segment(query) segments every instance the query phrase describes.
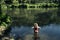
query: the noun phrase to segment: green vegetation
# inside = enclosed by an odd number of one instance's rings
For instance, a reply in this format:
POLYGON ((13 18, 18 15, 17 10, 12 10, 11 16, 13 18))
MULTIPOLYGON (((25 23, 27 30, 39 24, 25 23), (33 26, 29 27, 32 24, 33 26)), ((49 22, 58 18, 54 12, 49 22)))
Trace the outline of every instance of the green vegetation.
POLYGON ((0 15, 0 25, 5 26, 7 26, 11 21, 9 16, 3 13, 1 14, 0 15))
MULTIPOLYGON (((28 9, 30 5, 35 6, 36 8, 45 7, 59 7, 60 5, 60 1, 58 0, 59 1, 55 0, 29 0, 31 1, 27 0, 21 0, 23 1, 19 0, 12 0, 14 1, 10 0, 1 0, 1 4, 3 5, 7 5, 4 7, 8 6, 6 7, 19 7, 20 9, 20 6, 24 5, 28 6, 27 7, 28 9), (36 7, 36 6, 37 6, 38 7, 36 7)), ((26 6, 24 6, 24 7, 25 7, 26 6)))
POLYGON ((58 7, 58 4, 54 3, 41 3, 39 4, 38 5, 38 6, 43 7, 58 7))
MULTIPOLYGON (((0 4, 0 25, 8 26, 6 25, 9 24, 11 21, 10 15, 9 17, 6 13, 2 12, 2 8, 0 4)), ((5 9, 4 8, 4 10, 5 10, 5 9)))
MULTIPOLYGON (((7 29, 11 22, 11 17, 7 15, 7 14, 2 11, 3 6, 2 8, 0 3, 0 35, 1 35, 3 31, 7 29)), ((4 8, 4 10, 5 10, 5 9, 4 8)))

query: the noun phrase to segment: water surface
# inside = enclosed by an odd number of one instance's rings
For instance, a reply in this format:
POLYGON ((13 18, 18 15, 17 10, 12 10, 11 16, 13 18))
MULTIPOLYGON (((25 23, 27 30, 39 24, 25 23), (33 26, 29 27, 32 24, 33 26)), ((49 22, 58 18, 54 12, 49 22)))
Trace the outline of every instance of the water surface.
POLYGON ((22 40, 28 39, 30 38, 24 38, 29 35, 33 35, 34 33, 32 27, 34 23, 38 23, 41 28, 40 30, 39 28, 39 33, 41 40, 60 40, 60 8, 44 8, 30 9, 25 9, 13 8, 9 8, 6 10, 2 10, 3 13, 6 13, 11 16, 12 20, 11 28, 10 33, 10 35, 14 37, 14 38, 19 37, 21 37, 22 40))
MULTIPOLYGON (((39 28, 39 33, 41 40, 60 40, 60 25, 58 24, 51 24, 49 25, 43 26, 42 28, 42 25, 40 30, 39 28)), ((19 36, 19 37, 23 37, 23 38, 29 35, 32 35, 34 34, 32 27, 27 27, 29 26, 24 27, 26 26, 23 26, 19 27, 12 27, 12 29, 10 33, 12 35, 16 37, 19 36)), ((31 37, 32 37, 33 36, 31 36, 31 37)))

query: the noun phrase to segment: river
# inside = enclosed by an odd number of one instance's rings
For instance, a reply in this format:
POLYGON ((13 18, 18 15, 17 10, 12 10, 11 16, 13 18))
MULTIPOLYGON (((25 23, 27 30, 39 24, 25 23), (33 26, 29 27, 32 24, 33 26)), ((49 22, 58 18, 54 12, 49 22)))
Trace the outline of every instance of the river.
MULTIPOLYGON (((41 40, 60 40, 60 25, 59 24, 50 24, 50 25, 43 26, 43 27, 41 26, 41 29, 39 29, 39 35, 40 35, 41 40)), ((12 36, 14 36, 14 37, 23 37, 23 38, 27 36, 28 36, 27 38, 28 39, 28 37, 30 38, 28 35, 31 35, 32 36, 34 34, 34 32, 33 30, 32 27, 28 27, 28 26, 14 27, 12 28, 10 33, 12 36)), ((26 38, 25 39, 26 39, 26 38)))
POLYGON ((41 40, 60 40, 60 8, 41 8, 33 9, 35 8, 31 9, 33 8, 27 9, 25 9, 21 8, 23 9, 15 8, 8 8, 7 10, 3 10, 4 12, 11 16, 12 20, 11 29, 9 34, 12 36, 14 36, 16 38, 17 37, 21 37, 22 39, 23 40, 24 40, 24 37, 25 39, 26 40, 28 38, 25 38, 28 34, 29 35, 33 35, 34 33, 32 27, 34 23, 38 23, 41 28, 40 30, 39 28, 39 33, 41 40))

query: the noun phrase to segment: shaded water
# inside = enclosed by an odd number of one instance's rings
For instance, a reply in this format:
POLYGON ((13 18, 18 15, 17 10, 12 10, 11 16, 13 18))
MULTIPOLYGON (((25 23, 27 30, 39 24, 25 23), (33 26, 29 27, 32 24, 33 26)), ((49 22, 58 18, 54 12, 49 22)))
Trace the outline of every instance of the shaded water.
POLYGON ((41 28, 39 31, 39 34, 41 38, 41 40, 60 40, 59 36, 60 38, 60 8, 44 8, 30 9, 25 9, 13 8, 9 8, 6 10, 2 10, 6 12, 4 13, 6 13, 12 17, 12 23, 11 28, 10 35, 16 37, 14 38, 19 37, 23 40, 30 39, 28 38, 24 38, 28 35, 33 35, 34 33, 32 27, 35 22, 37 22, 41 28))
POLYGON ((60 23, 60 18, 59 14, 60 16, 59 8, 43 8, 31 9, 25 9, 13 8, 11 10, 11 8, 7 10, 8 13, 7 14, 11 16, 13 21, 12 22, 12 26, 15 26, 13 25, 17 26, 26 25, 24 26, 29 25, 27 26, 32 25, 34 25, 32 24, 36 22, 40 25, 44 25, 52 23, 60 23))

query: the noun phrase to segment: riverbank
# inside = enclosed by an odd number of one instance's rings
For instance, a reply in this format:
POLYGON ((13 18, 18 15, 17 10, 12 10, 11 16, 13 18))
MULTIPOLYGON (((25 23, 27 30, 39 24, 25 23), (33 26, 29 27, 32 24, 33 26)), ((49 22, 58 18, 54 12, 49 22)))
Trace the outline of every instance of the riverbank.
POLYGON ((44 7, 45 8, 54 7, 58 7, 59 5, 60 4, 52 3, 43 3, 31 4, 23 3, 25 4, 20 3, 22 4, 16 4, 18 5, 14 4, 13 4, 9 7, 14 8, 14 7, 21 8, 39 8, 44 7))
POLYGON ((6 27, 4 26, 0 26, 0 34, 1 36, 4 31, 5 29, 6 31, 6 27))
POLYGON ((20 3, 17 3, 13 4, 9 4, 11 5, 7 4, 9 5, 5 4, 1 4, 3 8, 5 7, 6 8, 10 8, 8 7, 13 8, 43 8, 41 7, 46 8, 55 7, 59 7, 59 4, 55 3, 40 3, 32 4, 26 3, 22 3, 18 4, 20 3))

